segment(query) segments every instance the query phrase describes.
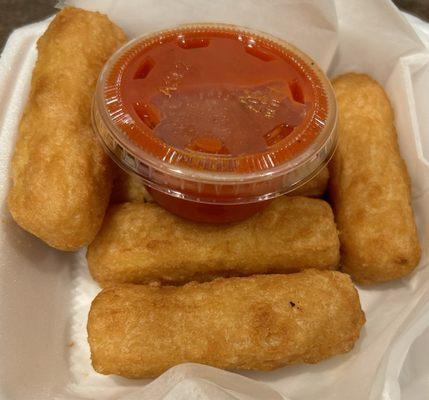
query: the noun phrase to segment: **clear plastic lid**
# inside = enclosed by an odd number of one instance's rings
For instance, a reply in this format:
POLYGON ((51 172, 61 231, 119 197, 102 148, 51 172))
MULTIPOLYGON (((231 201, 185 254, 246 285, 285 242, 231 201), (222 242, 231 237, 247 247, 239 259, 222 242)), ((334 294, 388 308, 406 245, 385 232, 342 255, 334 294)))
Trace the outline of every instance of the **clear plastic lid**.
POLYGON ((106 64, 98 81, 93 107, 93 125, 110 155, 122 168, 140 177, 150 188, 183 199, 206 203, 227 204, 240 204, 266 200, 288 192, 308 181, 327 163, 334 151, 337 139, 336 130, 337 111, 334 93, 329 81, 313 60, 289 43, 266 34, 235 26, 220 24, 191 24, 143 36, 130 42, 116 52, 106 64), (241 65, 235 55, 242 48, 247 59, 241 65))

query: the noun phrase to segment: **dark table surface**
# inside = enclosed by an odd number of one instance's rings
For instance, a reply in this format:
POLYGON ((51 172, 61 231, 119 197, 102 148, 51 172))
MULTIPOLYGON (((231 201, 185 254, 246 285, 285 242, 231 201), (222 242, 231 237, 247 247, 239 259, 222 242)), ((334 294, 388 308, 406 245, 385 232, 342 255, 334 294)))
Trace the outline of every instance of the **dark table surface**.
MULTIPOLYGON (((59 11, 54 7, 58 0, 0 0, 0 49, 2 49, 11 31, 20 26, 41 20, 59 11)), ((394 0, 395 4, 402 9, 411 13, 429 22, 429 0, 394 0)))

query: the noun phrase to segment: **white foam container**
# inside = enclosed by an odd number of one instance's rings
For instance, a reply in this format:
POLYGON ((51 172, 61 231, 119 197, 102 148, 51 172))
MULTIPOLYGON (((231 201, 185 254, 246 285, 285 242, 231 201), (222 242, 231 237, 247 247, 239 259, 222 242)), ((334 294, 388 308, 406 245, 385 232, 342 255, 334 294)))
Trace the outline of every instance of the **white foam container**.
MULTIPOLYGON (((0 59, 0 400, 38 400, 100 398, 103 384, 107 387, 102 399, 122 399, 117 391, 109 391, 107 386, 115 386, 126 394, 128 384, 134 388, 141 383, 109 378, 109 384, 104 380, 92 390, 76 390, 76 377, 71 368, 71 357, 77 343, 72 342, 73 331, 72 327, 76 292, 72 290, 78 279, 88 279, 82 273, 83 254, 62 253, 49 247, 17 226, 6 209, 5 199, 8 187, 9 165, 21 113, 28 93, 31 73, 36 57, 35 42, 46 28, 48 20, 16 30, 10 37, 0 59)), ((419 280, 425 272, 421 267, 411 278, 370 290, 360 290, 368 319, 362 338, 353 352, 317 366, 298 366, 263 375, 248 372, 247 376, 260 380, 293 399, 362 399, 370 397, 388 400, 409 399, 429 399, 429 368, 421 354, 426 354, 429 343, 429 310, 427 306, 428 290, 419 280), (386 309, 377 308, 377 304, 384 301, 391 304, 392 319, 383 326, 377 325, 376 321, 389 313, 386 309), (365 395, 359 394, 359 387, 365 387, 365 395)), ((418 110, 418 118, 401 114, 397 121, 401 148, 405 154, 411 172, 417 174, 428 173, 428 164, 416 161, 429 154, 428 130, 416 146, 399 128, 415 123, 429 126, 425 121, 424 110, 418 110)), ((415 197, 414 201, 420 234, 427 237, 429 227, 427 187, 421 187, 427 179, 421 178, 414 186, 415 197)), ((407 66, 405 58, 392 73, 386 85, 390 92, 395 90, 394 74, 407 66)), ((233 398, 276 398, 262 395, 249 383, 253 396, 233 398)), ((156 394, 131 397, 137 399, 162 399, 159 389, 156 394)), ((411 17, 414 24, 422 27, 421 36, 428 27, 411 17)), ((413 58, 414 72, 418 72, 418 62, 413 58)), ((427 258, 429 243, 422 243, 427 258)), ((429 90, 414 84, 414 90, 429 90)), ((80 362, 75 352, 74 363, 80 362)), ((89 366, 89 360, 85 359, 81 361, 89 366)), ((86 337, 83 330, 80 335, 86 337)))

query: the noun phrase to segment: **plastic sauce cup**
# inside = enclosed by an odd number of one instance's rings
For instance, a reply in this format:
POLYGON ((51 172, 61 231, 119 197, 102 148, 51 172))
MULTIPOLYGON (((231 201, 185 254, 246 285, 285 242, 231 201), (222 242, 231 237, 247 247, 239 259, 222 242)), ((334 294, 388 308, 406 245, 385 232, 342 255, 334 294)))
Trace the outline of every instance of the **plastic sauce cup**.
POLYGON ((330 82, 313 60, 289 43, 264 33, 236 26, 220 24, 191 24, 139 37, 118 50, 105 65, 98 81, 92 110, 93 126, 110 156, 123 169, 140 177, 155 200, 164 208, 182 217, 201 222, 222 223, 244 219, 264 208, 271 199, 291 191, 305 183, 317 174, 329 160, 335 150, 337 139, 336 129, 337 113, 335 98, 330 82))

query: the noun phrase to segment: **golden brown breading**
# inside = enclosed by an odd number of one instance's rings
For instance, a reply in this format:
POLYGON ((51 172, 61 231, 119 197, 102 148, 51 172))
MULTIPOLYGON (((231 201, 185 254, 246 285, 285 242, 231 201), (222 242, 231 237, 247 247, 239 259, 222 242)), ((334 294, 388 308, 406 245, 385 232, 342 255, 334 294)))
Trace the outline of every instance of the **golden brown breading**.
POLYGON ((105 286, 115 283, 145 283, 153 281, 174 284, 182 284, 193 280, 205 281, 222 276, 242 276, 260 273, 288 273, 310 268, 325 269, 335 269, 339 261, 339 242, 331 208, 327 202, 316 199, 284 196, 276 200, 260 213, 242 222, 226 225, 199 224, 176 217, 153 203, 128 203, 112 207, 108 210, 103 226, 88 250, 87 257, 90 271, 95 280, 105 286))
POLYGON ((153 202, 152 198, 145 188, 144 184, 140 181, 138 177, 132 175, 125 172, 121 168, 117 167, 116 175, 113 184, 110 202, 114 204, 124 203, 129 202, 153 202))
POLYGON ((410 203, 410 184, 405 164, 400 155, 393 120, 393 113, 388 99, 382 88, 368 76, 356 74, 346 74, 334 80, 334 86, 339 108, 339 146, 330 165, 330 191, 336 219, 340 232, 342 270, 352 275, 357 282, 364 284, 383 282, 403 277, 412 271, 418 264, 420 257, 420 249, 412 209, 410 203))
POLYGON ((320 197, 324 195, 326 191, 328 186, 329 176, 329 171, 327 167, 324 167, 319 173, 308 182, 302 186, 287 194, 290 196, 301 196, 316 197, 320 197))
POLYGON ((90 242, 100 227, 109 200, 111 181, 108 157, 98 143, 92 131, 90 114, 91 102, 99 72, 107 59, 125 39, 123 32, 103 15, 74 8, 65 8, 56 16, 38 42, 38 59, 33 72, 30 96, 19 127, 19 135, 12 162, 12 183, 8 199, 8 205, 11 213, 18 224, 50 245, 63 250, 74 250, 90 242))
POLYGON ((147 378, 157 376, 172 366, 185 362, 197 362, 225 369, 272 370, 289 364, 304 363, 316 363, 332 356, 350 351, 357 340, 365 318, 360 306, 359 297, 348 275, 333 271, 308 270, 304 272, 287 275, 256 275, 251 277, 219 279, 208 283, 190 283, 182 287, 139 285, 121 285, 103 290, 92 303, 88 321, 88 336, 93 366, 96 371, 103 374, 115 374, 130 378, 147 378))

